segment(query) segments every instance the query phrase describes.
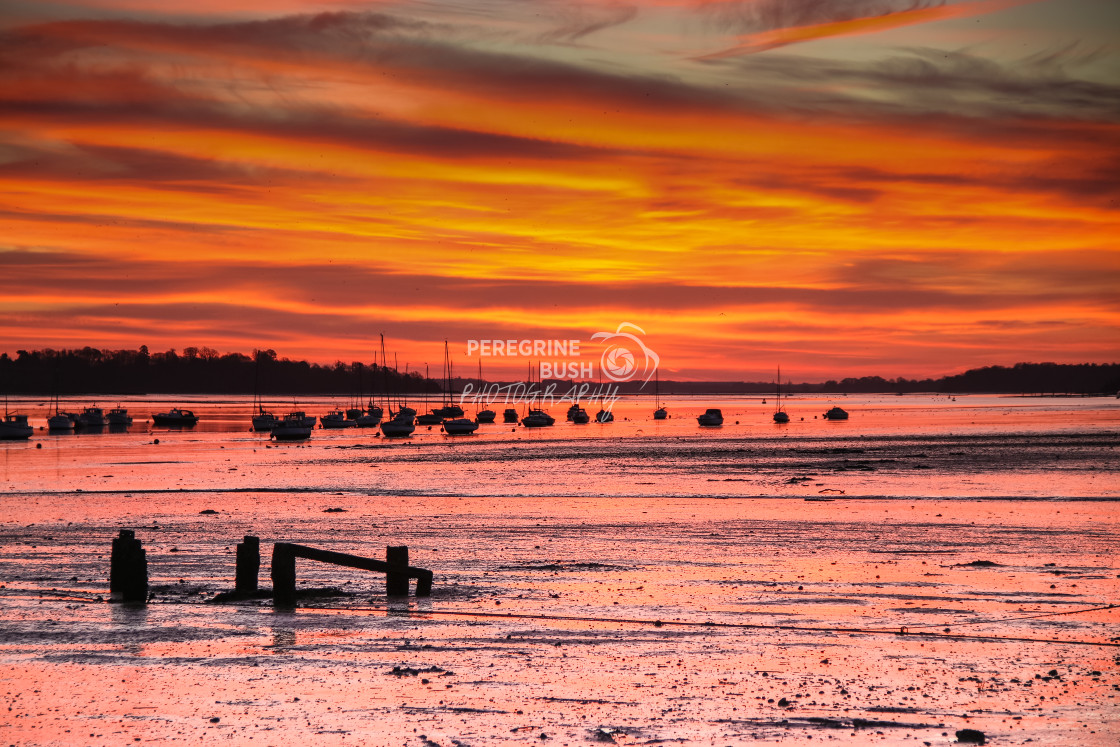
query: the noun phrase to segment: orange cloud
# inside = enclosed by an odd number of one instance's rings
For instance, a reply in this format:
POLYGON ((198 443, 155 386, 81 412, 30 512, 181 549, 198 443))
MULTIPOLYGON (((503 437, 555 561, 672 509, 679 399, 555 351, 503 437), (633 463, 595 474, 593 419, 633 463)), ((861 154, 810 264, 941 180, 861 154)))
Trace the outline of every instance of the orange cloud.
MULTIPOLYGON (((898 51, 871 64, 762 55, 695 65, 674 60, 676 75, 573 55, 577 22, 547 55, 520 44, 460 37, 427 18, 339 12, 230 22, 70 21, 9 29, 0 47, 0 269, 6 280, 0 330, 10 350, 45 346, 274 348, 291 357, 367 359, 377 332, 387 332, 405 363, 438 362, 442 341, 489 337, 580 337, 630 321, 650 331, 668 368, 681 378, 767 377, 777 361, 807 378, 870 374, 915 376, 1030 358, 1102 360, 1113 356, 1120 320, 1113 289, 1117 280, 1117 87, 1075 74, 1067 56, 1019 65, 966 52, 898 51)), ((592 34, 622 33, 638 16, 592 34)), ((521 362, 493 374, 519 376, 521 362)))
POLYGON ((992 13, 1039 1, 1035 0, 976 0, 972 2, 916 7, 873 15, 863 15, 820 23, 783 26, 741 36, 735 46, 721 51, 697 56, 697 60, 711 60, 757 53, 793 44, 837 37, 873 33, 901 27, 992 13))

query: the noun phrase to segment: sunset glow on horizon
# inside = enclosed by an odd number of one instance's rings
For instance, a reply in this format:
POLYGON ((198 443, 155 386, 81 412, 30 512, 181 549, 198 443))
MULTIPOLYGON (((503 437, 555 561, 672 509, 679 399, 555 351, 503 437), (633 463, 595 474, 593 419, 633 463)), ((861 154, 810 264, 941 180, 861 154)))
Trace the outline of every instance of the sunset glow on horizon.
MULTIPOLYGON (((120 0, 10 4, 0 25, 0 353, 51 347, 264 349, 317 362, 372 360, 381 332, 402 365, 439 367, 446 339, 459 371, 470 339, 583 339, 629 321, 645 330, 666 379, 766 380, 778 365, 796 382, 869 375, 924 377, 1019 361, 1113 362, 1120 358, 1120 179, 1120 6, 1104 1, 653 0, 640 2, 319 2, 313 0, 143 3, 120 0)), ((483 360, 488 377, 520 376, 525 360, 483 360)))

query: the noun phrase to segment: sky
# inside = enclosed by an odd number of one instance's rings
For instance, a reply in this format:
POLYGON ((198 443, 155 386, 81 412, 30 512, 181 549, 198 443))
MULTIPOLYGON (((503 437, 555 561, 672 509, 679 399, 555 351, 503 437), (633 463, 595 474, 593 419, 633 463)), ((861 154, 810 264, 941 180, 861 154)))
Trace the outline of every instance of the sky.
POLYGON ((794 382, 868 375, 924 377, 1022 361, 1113 362, 1120 359, 1120 4, 1112 0, 639 0, 386 0, 382 2, 188 0, 8 0, 0 18, 0 353, 51 347, 272 349, 283 357, 321 362, 373 360, 382 333, 401 366, 440 368, 445 339, 460 371, 482 364, 488 377, 523 372, 528 358, 467 356, 469 340, 578 339, 591 356, 593 335, 627 325, 657 355, 662 379, 767 380, 779 364, 794 382))

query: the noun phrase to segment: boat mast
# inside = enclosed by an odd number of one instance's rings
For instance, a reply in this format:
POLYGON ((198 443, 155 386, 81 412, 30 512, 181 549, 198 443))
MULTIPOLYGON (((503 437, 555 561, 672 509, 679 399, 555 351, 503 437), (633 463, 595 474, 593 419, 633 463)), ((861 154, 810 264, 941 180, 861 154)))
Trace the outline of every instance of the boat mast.
POLYGON ((444 359, 446 374, 447 407, 452 404, 452 368, 449 355, 448 342, 445 338, 445 361, 444 359))
POLYGON ((780 363, 777 369, 777 386, 776 393, 777 407, 777 411, 781 412, 781 386, 780 363))

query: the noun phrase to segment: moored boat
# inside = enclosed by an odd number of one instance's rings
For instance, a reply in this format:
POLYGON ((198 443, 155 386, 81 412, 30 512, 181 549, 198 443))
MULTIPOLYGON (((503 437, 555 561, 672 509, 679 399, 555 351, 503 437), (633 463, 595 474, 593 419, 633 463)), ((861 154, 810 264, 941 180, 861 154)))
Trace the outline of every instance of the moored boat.
POLYGON ((301 412, 293 412, 282 418, 271 430, 270 435, 273 439, 287 441, 309 439, 312 433, 312 426, 307 424, 305 415, 301 412))
POLYGON ((75 429, 77 420, 77 415, 70 413, 61 411, 57 392, 52 397, 52 402, 54 409, 54 414, 47 417, 48 429, 51 431, 71 431, 75 429))
POLYGON ((597 413, 595 417, 596 422, 601 423, 610 423, 614 421, 613 411, 600 409, 597 413))
POLYGON ((528 414, 521 420, 521 424, 526 427, 546 427, 554 425, 555 419, 547 413, 542 410, 537 409, 535 410, 530 410, 528 414))
POLYGON ((778 376, 776 388, 776 408, 772 416, 773 421, 778 424, 785 424, 790 421, 790 417, 783 409, 781 403, 781 389, 780 366, 778 368, 778 376))
POLYGON ((838 406, 834 406, 824 413, 823 417, 828 420, 845 420, 849 418, 849 414, 844 410, 838 406))
POLYGON ((380 423, 380 430, 387 438, 401 438, 411 436, 415 429, 414 418, 414 414, 409 414, 402 411, 387 421, 380 423))
POLYGON ((355 420, 348 418, 346 414, 341 410, 336 409, 323 416, 320 416, 319 421, 322 428, 327 429, 341 429, 353 427, 357 425, 355 420))
POLYGON ((78 416, 76 424, 76 428, 83 429, 92 429, 101 428, 106 425, 106 420, 102 409, 95 406, 91 406, 85 408, 78 416))
MULTIPOLYGON (((480 411, 476 412, 476 422, 481 423, 490 424, 495 422, 496 414, 494 410, 488 408, 480 411)), ((479 359, 478 380, 479 392, 485 391, 486 386, 482 377, 481 358, 479 359)), ((476 397, 476 402, 478 401, 476 397)))
POLYGON ((71 431, 75 429, 75 424, 77 416, 69 413, 57 412, 47 418, 48 428, 51 431, 71 431))
POLYGON ((132 424, 133 420, 128 413, 127 409, 118 405, 116 408, 112 408, 106 415, 105 418, 109 426, 128 426, 132 424))
POLYGON ((358 427, 374 427, 378 426, 382 419, 383 415, 383 411, 381 407, 377 406, 370 402, 363 414, 354 419, 358 427))
POLYGON ((198 423, 199 418, 192 411, 179 408, 172 408, 166 412, 156 413, 152 414, 152 420, 155 425, 187 427, 193 426, 198 423))
POLYGON ((19 414, 10 413, 6 413, 2 421, 0 421, 0 440, 20 440, 30 438, 34 431, 33 427, 28 424, 28 416, 19 414))
POLYGON ((252 417, 252 422, 253 430, 257 432, 270 432, 282 422, 276 415, 261 408, 258 413, 252 417))
POLYGON ((448 435, 467 435, 472 433, 477 429, 479 424, 477 421, 466 418, 456 418, 443 420, 443 430, 448 435))
POLYGON ((503 417, 503 422, 509 424, 516 424, 519 420, 519 414, 515 408, 508 408, 504 410, 503 417))
POLYGON ((668 417, 666 408, 660 404, 659 393, 659 379, 656 368, 655 371, 655 410, 652 417, 656 420, 662 420, 668 417))
POLYGON ((697 418, 699 425, 708 427, 721 426, 723 423, 723 418, 721 410, 717 408, 710 408, 697 418))

